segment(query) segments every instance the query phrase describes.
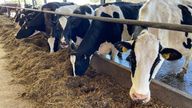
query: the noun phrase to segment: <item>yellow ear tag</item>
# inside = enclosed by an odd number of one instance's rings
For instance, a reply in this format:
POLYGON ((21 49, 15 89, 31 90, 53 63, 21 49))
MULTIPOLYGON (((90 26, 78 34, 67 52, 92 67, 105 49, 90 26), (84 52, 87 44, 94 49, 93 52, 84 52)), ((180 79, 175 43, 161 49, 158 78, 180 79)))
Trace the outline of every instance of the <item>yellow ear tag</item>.
POLYGON ((123 52, 127 52, 129 50, 127 48, 123 47, 122 50, 123 52))
POLYGON ((168 53, 161 55, 164 57, 162 58, 169 59, 170 58, 170 54, 168 53))

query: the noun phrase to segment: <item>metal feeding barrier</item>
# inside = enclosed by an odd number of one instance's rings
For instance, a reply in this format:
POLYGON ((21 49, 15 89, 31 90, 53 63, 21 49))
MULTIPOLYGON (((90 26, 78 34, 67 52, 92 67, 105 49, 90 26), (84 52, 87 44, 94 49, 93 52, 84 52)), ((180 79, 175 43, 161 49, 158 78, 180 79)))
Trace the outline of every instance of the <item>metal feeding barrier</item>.
POLYGON ((65 14, 52 11, 47 11, 34 9, 26 8, 17 7, 7 6, 0 6, 1 7, 12 8, 28 10, 33 11, 46 13, 58 15, 65 16, 71 16, 87 19, 97 20, 107 22, 118 23, 122 24, 126 24, 138 26, 149 27, 162 29, 173 30, 185 32, 191 32, 192 34, 192 26, 190 25, 182 25, 178 24, 162 23, 152 22, 146 21, 142 21, 126 19, 111 18, 105 17, 92 16, 88 15, 72 14, 67 14, 67 13, 65 14))
MULTIPOLYGON (((150 22, 146 21, 141 21, 126 19, 109 18, 105 17, 101 17, 85 15, 75 14, 64 14, 51 11, 46 11, 33 9, 16 7, 6 6, 0 6, 1 7, 11 8, 22 9, 39 12, 41 12, 58 15, 65 16, 72 16, 81 18, 90 19, 108 22, 124 24, 128 24, 132 25, 148 27, 163 29, 169 30, 173 30, 185 32, 191 32, 192 34, 192 26, 188 25, 173 24, 165 23, 150 22)), ((156 80, 152 80, 151 85, 152 96, 159 99, 160 100, 164 103, 171 106, 179 108, 190 108, 192 105, 192 96, 182 91, 175 88, 171 87, 164 83, 156 80)), ((92 58, 91 64, 98 72, 107 73, 107 74, 112 76, 119 84, 127 88, 130 88, 131 85, 130 72, 131 74, 130 70, 125 67, 107 59, 96 55, 92 58), (110 68, 105 68, 107 67, 112 67, 110 68)))

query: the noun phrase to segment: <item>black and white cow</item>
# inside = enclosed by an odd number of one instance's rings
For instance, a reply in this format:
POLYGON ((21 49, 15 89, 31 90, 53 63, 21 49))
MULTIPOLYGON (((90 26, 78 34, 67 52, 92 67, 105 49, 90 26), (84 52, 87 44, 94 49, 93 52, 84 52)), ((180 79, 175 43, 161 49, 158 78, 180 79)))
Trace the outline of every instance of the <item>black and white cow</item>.
MULTIPOLYGON (((85 35, 85 36, 83 40, 79 46, 73 53, 70 57, 70 61, 71 61, 73 68, 73 74, 74 76, 78 75, 80 76, 84 74, 87 69, 88 68, 91 57, 95 51, 97 51, 102 43, 109 42, 113 44, 119 41, 123 40, 127 40, 131 39, 131 36, 129 36, 133 33, 134 27, 135 26, 130 25, 126 25, 114 23, 105 22, 93 20, 89 29, 85 35)), ((95 13, 97 17, 98 16, 105 17, 120 18, 125 19, 123 18, 132 19, 137 19, 139 11, 140 7, 141 9, 142 4, 136 4, 121 2, 116 2, 118 3, 111 4, 107 4, 98 8, 95 13)))
MULTIPOLYGON (((64 38, 64 42, 67 44, 69 44, 71 40, 77 44, 75 45, 79 45, 83 38, 84 38, 85 34, 90 26, 92 21, 93 20, 85 19, 84 19, 77 17, 70 16, 67 20, 67 23, 65 28, 63 32, 64 38)), ((73 13, 76 14, 87 15, 94 16, 95 14, 95 9, 99 7, 101 5, 83 5, 79 7, 80 8, 75 9, 73 13)))
MULTIPOLYGON (((34 17, 33 15, 29 17, 27 22, 24 23, 21 28, 18 32, 16 36, 17 40, 18 39, 26 38, 32 35, 34 35, 32 34, 36 32, 34 31, 39 31, 47 33, 45 34, 50 37, 52 35, 53 31, 52 32, 54 20, 55 19, 55 15, 46 13, 39 12, 35 12, 36 15, 34 17), (30 19, 31 17, 31 20, 28 20, 30 19)), ((64 6, 73 5, 73 3, 63 3, 55 2, 52 2, 48 3, 44 5, 43 5, 41 9, 44 10, 50 11, 54 11, 58 8, 64 6)), ((51 49, 50 47, 50 52, 53 52, 58 50, 58 48, 51 49)), ((49 43, 49 40, 48 41, 49 43)))
MULTIPOLYGON (((54 18, 54 22, 52 26, 53 30, 52 28, 52 36, 50 36, 48 40, 50 47, 50 49, 58 50, 60 46, 60 44, 63 39, 62 40, 63 35, 62 34, 64 29, 65 29, 68 17, 69 16, 64 16, 56 15, 54 18)), ((55 12, 59 13, 68 14, 72 14, 75 9, 79 7, 78 5, 67 5, 69 6, 64 6, 57 9, 56 10, 55 12)))
MULTIPOLYGON (((52 47, 59 47, 60 43, 60 42, 65 43, 66 46, 66 41, 65 42, 66 36, 69 41, 69 35, 74 37, 76 39, 76 36, 80 36, 82 38, 85 34, 85 33, 89 27, 91 22, 91 20, 78 18, 79 17, 75 17, 61 16, 57 15, 56 23, 53 28, 53 37, 50 38, 50 42, 52 39, 52 47), (63 35, 64 33, 64 37, 63 35)), ((75 14, 92 15, 93 17, 94 13, 94 10, 100 5, 84 5, 80 6, 76 5, 71 5, 73 6, 67 6, 59 8, 55 11, 59 13, 70 14, 74 13, 75 14)), ((72 40, 74 41, 72 42, 76 42, 76 40, 72 40)), ((69 42, 67 43, 68 45, 69 43, 69 42)))
MULTIPOLYGON (((150 99, 150 84, 151 80, 155 77, 162 64, 165 59, 172 61, 180 59, 183 56, 187 57, 185 63, 180 73, 186 73, 192 53, 192 36, 190 33, 186 32, 171 31, 159 29, 151 28, 147 28, 137 27, 134 34, 138 37, 131 41, 117 43, 116 47, 121 51, 125 49, 131 49, 131 53, 130 58, 132 74, 131 78, 132 82, 132 86, 130 90, 130 97, 134 100, 139 100, 147 103, 150 99)), ((144 21, 150 21, 167 23, 182 24, 192 25, 192 7, 177 0, 148 0, 141 9, 139 13, 139 20, 144 21)))

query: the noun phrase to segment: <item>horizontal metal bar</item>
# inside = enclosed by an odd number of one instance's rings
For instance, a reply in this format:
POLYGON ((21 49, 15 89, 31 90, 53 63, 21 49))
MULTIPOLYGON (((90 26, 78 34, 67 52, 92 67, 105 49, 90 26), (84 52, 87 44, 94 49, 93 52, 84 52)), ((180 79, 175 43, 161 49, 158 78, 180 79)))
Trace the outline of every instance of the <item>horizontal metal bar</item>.
POLYGON ((34 9, 26 8, 15 7, 7 6, 2 6, 0 7, 12 8, 23 9, 32 11, 41 12, 47 13, 60 15, 67 16, 71 16, 87 19, 100 20, 98 21, 110 22, 124 24, 128 24, 138 26, 150 27, 155 28, 163 29, 172 30, 186 32, 191 32, 192 34, 192 26, 190 25, 177 24, 163 23, 152 22, 146 21, 142 21, 134 20, 126 19, 110 18, 104 17, 92 16, 88 15, 72 14, 64 14, 52 11, 46 11, 34 9))

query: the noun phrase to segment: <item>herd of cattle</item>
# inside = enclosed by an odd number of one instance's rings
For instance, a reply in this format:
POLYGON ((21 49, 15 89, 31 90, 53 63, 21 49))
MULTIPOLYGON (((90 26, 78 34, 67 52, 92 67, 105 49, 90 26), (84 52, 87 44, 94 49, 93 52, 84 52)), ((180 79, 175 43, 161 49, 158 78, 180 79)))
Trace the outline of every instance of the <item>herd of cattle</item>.
MULTIPOLYGON (((130 54, 127 58, 131 65, 132 74, 131 78, 132 82, 132 86, 129 93, 132 100, 141 101, 145 103, 150 100, 150 83, 157 73, 161 66, 164 60, 174 61, 179 59, 183 56, 186 58, 185 63, 179 74, 186 73, 191 58, 192 36, 190 33, 150 28, 116 23, 104 22, 96 20, 84 19, 71 16, 64 16, 45 13, 23 10, 22 10, 17 14, 16 21, 19 24, 20 28, 16 36, 17 39, 22 39, 33 35, 37 31, 43 32, 48 37, 48 41, 50 48, 50 52, 57 52, 62 46, 71 48, 72 52, 70 58, 73 69, 73 75, 83 76, 88 67, 92 56, 96 52, 99 54, 110 54, 112 59, 113 59, 116 54, 121 59, 121 54, 129 49, 130 54)), ((109 3, 102 5, 81 5, 81 6, 71 3, 62 3, 54 2, 43 5, 40 9, 43 10, 53 11, 63 13, 70 13, 86 15, 105 17, 146 21, 192 25, 192 4, 191 6, 181 0, 148 0, 148 1, 140 3, 117 2, 113 3, 109 3)))

